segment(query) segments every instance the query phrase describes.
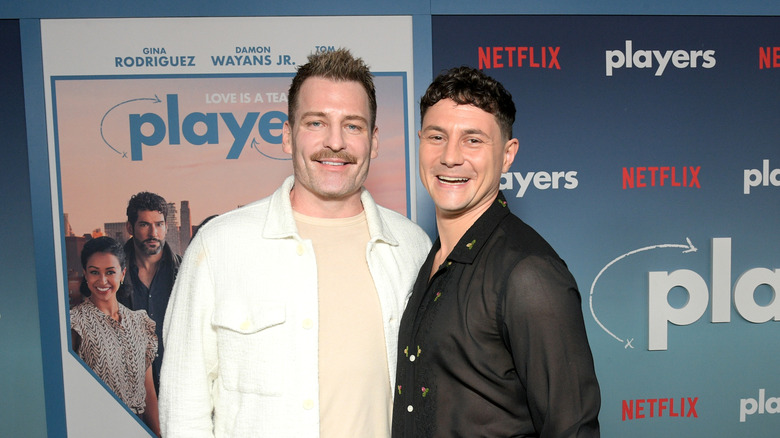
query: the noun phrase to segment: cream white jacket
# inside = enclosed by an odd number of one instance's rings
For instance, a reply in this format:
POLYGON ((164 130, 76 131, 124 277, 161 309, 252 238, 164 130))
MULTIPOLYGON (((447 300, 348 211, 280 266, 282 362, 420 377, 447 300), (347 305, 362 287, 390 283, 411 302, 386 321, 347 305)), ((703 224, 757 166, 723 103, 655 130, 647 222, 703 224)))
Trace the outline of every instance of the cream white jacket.
MULTIPOLYGON (((165 319, 164 336, 165 353, 161 376, 159 403, 162 432, 166 438, 187 437, 319 437, 318 356, 318 308, 317 269, 312 243, 298 236, 289 197, 294 177, 289 177, 279 189, 269 197, 215 218, 197 233, 186 252, 170 300, 165 319)), ((383 319, 391 389, 395 381, 398 328, 402 314, 418 272, 431 246, 428 236, 416 225, 400 214, 376 205, 365 189, 361 196, 371 238, 366 249, 366 259, 378 293, 383 319)))

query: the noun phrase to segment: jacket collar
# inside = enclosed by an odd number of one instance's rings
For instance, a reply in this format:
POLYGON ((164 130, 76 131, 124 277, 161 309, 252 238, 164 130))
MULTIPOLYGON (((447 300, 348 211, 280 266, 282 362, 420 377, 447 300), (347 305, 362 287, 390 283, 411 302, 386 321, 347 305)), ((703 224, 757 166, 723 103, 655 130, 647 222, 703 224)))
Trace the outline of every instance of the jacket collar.
MULTIPOLYGON (((288 176, 283 183, 269 198, 269 213, 263 232, 263 237, 272 239, 293 238, 301 240, 295 222, 291 205, 290 194, 294 184, 294 176, 288 176)), ((366 216, 371 242, 383 242, 394 246, 398 246, 398 241, 382 218, 380 211, 381 207, 377 205, 368 191, 362 188, 360 197, 366 216)))

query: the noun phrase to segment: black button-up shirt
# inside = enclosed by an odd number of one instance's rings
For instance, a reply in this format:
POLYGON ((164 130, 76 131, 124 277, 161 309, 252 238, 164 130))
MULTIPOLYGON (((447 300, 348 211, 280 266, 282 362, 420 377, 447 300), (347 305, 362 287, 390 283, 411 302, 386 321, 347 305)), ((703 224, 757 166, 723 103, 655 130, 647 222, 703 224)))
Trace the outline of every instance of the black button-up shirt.
POLYGON ((437 240, 420 272, 400 325, 398 363, 393 413, 392 436, 412 438, 437 437, 599 437, 600 394, 583 320, 580 296, 574 279, 564 263, 546 241, 530 227, 509 211, 504 197, 500 192, 495 202, 467 231, 434 275, 430 277, 434 257, 442 244, 437 240))
POLYGON ((157 354, 152 364, 153 380, 159 394, 159 378, 164 351, 163 342, 163 328, 165 314, 175 279, 174 268, 168 259, 164 256, 148 288, 140 279, 138 266, 129 262, 128 271, 133 288, 130 297, 126 297, 124 304, 133 310, 145 310, 149 316, 156 324, 155 331, 158 338, 158 347, 157 354))

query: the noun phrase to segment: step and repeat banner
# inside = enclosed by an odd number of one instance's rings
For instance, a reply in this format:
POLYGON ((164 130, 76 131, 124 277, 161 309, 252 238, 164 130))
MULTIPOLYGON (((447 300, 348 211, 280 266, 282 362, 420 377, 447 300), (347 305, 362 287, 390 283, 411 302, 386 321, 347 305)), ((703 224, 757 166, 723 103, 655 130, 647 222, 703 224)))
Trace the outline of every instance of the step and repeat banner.
POLYGON ((521 146, 511 171, 503 175, 502 185, 512 210, 546 237, 566 261, 577 279, 603 397, 601 415, 602 437, 655 437, 774 436, 780 425, 780 323, 780 154, 780 18, 763 17, 511 16, 433 16, 433 75, 456 65, 475 66, 503 83, 513 95, 518 112, 513 131, 521 146))
POLYGON ((408 216, 414 216, 413 138, 412 21, 410 17, 269 17, 257 18, 122 19, 42 20, 41 27, 47 114, 55 234, 60 290, 53 298, 59 301, 68 436, 101 436, 111 424, 128 436, 137 436, 143 427, 71 349, 68 309, 83 299, 78 291, 82 273, 79 255, 86 240, 104 234, 122 241, 128 239, 125 212, 129 198, 142 190, 163 195, 169 206, 166 241, 176 253, 183 254, 192 235, 203 220, 270 195, 292 171, 290 157, 281 150, 282 125, 287 119, 287 92, 297 65, 305 64, 308 54, 346 47, 367 62, 375 76, 380 147, 366 184, 377 202, 408 216))
MULTIPOLYGON (((518 111, 514 128, 521 150, 501 184, 513 211, 545 236, 567 262, 578 281, 586 323, 602 391, 602 437, 713 436, 768 436, 780 426, 779 326, 780 250, 780 19, 774 17, 499 16, 431 16, 433 73, 463 64, 478 67, 502 82, 513 95, 518 111)), ((295 69, 310 53, 347 47, 367 61, 376 75, 380 148, 366 184, 379 202, 415 219, 415 117, 419 96, 413 96, 412 17, 382 17, 311 17, 42 20, 41 27, 59 292, 61 346, 69 436, 100 436, 110 426, 125 436, 138 436, 145 428, 70 350, 68 308, 79 301, 80 248, 87 239, 102 234, 126 240, 125 209, 131 194, 146 190, 161 194, 174 209, 168 220, 168 243, 181 254, 202 220, 269 195, 292 170, 289 158, 281 151, 281 126, 286 119, 287 90, 295 69)))

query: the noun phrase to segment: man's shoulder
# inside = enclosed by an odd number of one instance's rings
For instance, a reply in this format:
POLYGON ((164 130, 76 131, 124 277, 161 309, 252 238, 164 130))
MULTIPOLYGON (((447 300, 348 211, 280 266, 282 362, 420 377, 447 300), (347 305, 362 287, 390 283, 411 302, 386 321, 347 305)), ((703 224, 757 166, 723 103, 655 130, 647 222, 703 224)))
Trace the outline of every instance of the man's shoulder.
POLYGON ((123 249, 127 259, 128 265, 135 266, 135 250, 132 236, 131 238, 127 240, 123 246, 123 249))
POLYGON ((396 211, 378 204, 375 205, 380 215, 385 221, 394 225, 403 226, 410 226, 418 227, 415 223, 405 216, 396 211))
POLYGON ((544 237, 534 228, 515 215, 509 213, 499 224, 495 239, 499 244, 498 249, 502 247, 507 251, 514 252, 518 252, 524 256, 537 256, 559 258, 556 252, 544 237))
POLYGON ((398 233, 404 236, 410 236, 430 242, 430 240, 427 234, 420 226, 405 216, 395 211, 377 204, 377 209, 381 218, 390 230, 394 233, 398 233))
POLYGON ((270 197, 266 197, 221 214, 217 216, 213 219, 204 227, 204 231, 222 228, 231 228, 242 223, 262 221, 268 216, 270 208, 270 197))
POLYGON ((228 247, 244 241, 253 236, 260 236, 269 218, 273 214, 271 210, 270 196, 239 207, 235 209, 221 214, 213 218, 203 228, 198 229, 195 237, 211 248, 228 247))

